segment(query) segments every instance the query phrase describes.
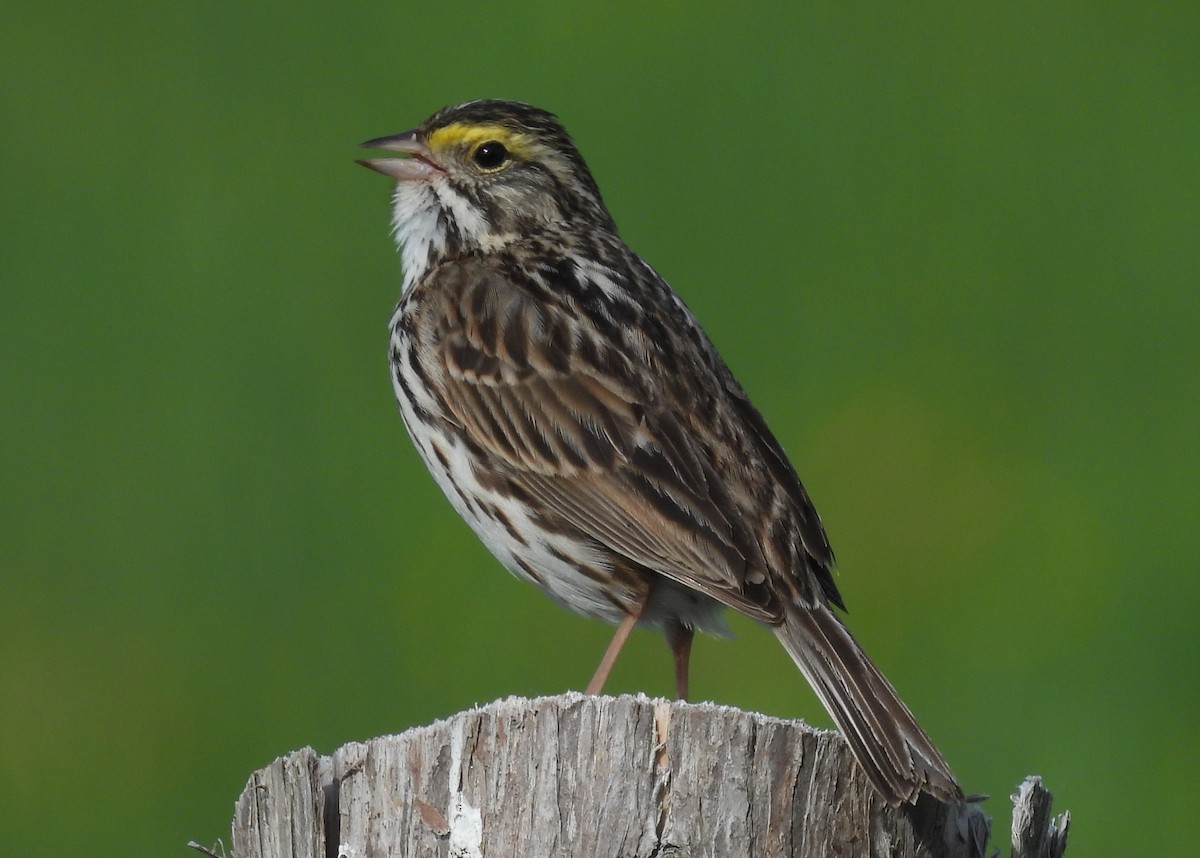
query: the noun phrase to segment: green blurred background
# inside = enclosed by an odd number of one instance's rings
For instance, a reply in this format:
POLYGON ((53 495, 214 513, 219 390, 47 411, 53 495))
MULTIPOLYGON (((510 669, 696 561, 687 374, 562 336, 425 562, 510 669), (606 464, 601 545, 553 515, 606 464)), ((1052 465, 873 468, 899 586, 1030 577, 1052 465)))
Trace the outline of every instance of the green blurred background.
MULTIPOLYGON (((863 3, 733 6, 711 3, 330 4, 121 3, 8 4, 0 17, 0 284, 0 462, 0 830, 9 855, 188 855, 183 843, 227 836, 233 803, 251 771, 286 751, 392 733, 501 696, 551 694, 586 683, 611 631, 568 614, 502 572, 450 510, 409 445, 394 405, 385 361, 386 325, 399 290, 398 260, 388 236, 388 182, 354 165, 357 141, 411 127, 442 104, 478 97, 515 97, 558 111, 588 158, 627 240, 663 272, 694 309, 789 451, 823 515, 838 555, 852 625, 953 763, 967 790, 987 792, 1003 844, 1011 789, 1025 774, 1040 773, 1075 818, 1072 855, 1188 852, 1200 734, 1197 499, 1200 354, 1200 8, 1193 4, 930 4, 898 11, 863 3)), ((738 641, 697 641, 694 696, 826 725, 826 716, 771 635, 737 620, 738 641)), ((618 666, 610 690, 670 693, 670 660, 660 638, 640 633, 618 666)))

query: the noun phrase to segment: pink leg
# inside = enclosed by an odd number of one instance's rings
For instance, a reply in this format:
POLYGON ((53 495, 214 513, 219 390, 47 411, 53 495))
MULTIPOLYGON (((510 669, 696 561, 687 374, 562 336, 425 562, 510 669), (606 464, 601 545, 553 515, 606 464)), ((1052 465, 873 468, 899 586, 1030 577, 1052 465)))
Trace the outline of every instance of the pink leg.
POLYGON ((621 621, 593 677, 586 688, 585 693, 591 695, 600 694, 620 652, 630 633, 640 617, 641 611, 640 605, 636 613, 628 613, 621 621))
POLYGON ((666 637, 674 658, 675 678, 677 699, 686 701, 688 697, 689 681, 689 665, 691 646, 695 631, 691 628, 677 623, 670 623, 667 628, 666 637))

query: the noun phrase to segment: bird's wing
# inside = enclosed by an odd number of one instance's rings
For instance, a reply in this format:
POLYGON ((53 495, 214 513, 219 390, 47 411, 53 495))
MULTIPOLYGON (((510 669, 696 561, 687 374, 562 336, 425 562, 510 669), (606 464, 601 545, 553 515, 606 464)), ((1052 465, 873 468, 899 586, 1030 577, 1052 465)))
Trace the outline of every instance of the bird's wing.
POLYGON ((562 293, 533 294, 533 284, 517 285, 506 275, 473 261, 444 266, 435 275, 420 303, 432 313, 425 321, 435 371, 431 375, 454 422, 484 458, 477 475, 544 507, 548 525, 565 522, 613 551, 764 621, 779 622, 783 614, 776 594, 765 583, 767 565, 760 533, 747 524, 747 510, 770 503, 770 497, 760 497, 767 474, 741 480, 737 475, 753 474, 755 463, 743 461, 755 441, 739 437, 718 414, 704 413, 704 400, 723 379, 704 377, 703 369, 652 365, 673 357, 660 343, 653 349, 639 349, 610 325, 600 337, 590 332, 583 308, 562 303, 562 293), (679 389, 668 390, 663 379, 681 374, 695 373, 696 398, 681 401, 679 389))

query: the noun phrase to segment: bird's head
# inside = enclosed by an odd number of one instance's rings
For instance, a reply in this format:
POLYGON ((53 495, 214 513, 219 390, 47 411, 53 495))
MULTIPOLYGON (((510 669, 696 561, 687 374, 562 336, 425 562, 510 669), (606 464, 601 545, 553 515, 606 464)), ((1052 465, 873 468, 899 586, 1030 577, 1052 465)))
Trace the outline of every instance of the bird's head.
POLYGON ((397 181, 394 220, 397 238, 405 249, 405 269, 420 260, 409 258, 412 253, 425 257, 434 248, 443 256, 457 252, 494 251, 522 238, 599 229, 615 230, 593 177, 568 134, 552 114, 519 102, 486 99, 441 109, 416 129, 367 141, 362 147, 398 153, 401 157, 375 157, 358 162, 397 181))

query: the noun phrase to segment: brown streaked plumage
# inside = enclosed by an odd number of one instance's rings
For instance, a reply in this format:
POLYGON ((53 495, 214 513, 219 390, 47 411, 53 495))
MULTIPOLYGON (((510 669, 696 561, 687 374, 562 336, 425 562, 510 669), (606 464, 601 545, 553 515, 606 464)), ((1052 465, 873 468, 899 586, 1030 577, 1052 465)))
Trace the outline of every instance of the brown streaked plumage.
POLYGON ((943 801, 962 801, 962 792, 938 751, 832 609, 843 605, 831 574, 833 556, 816 512, 784 452, 695 319, 666 283, 621 241, 581 155, 553 115, 517 102, 477 101, 444 109, 413 131, 363 144, 404 155, 361 162, 397 180, 393 219, 406 271, 402 297, 393 318, 390 356, 394 385, 405 423, 424 461, 459 513, 505 566, 568 608, 619 625, 588 691, 598 692, 633 624, 663 629, 675 657, 677 691, 686 697, 688 657, 694 628, 722 634, 721 610, 732 607, 772 628, 838 724, 870 779, 889 803, 912 801, 923 791, 943 801))

